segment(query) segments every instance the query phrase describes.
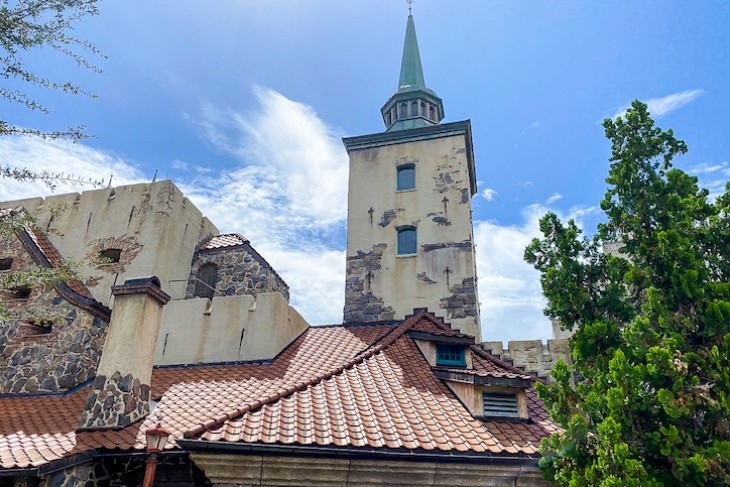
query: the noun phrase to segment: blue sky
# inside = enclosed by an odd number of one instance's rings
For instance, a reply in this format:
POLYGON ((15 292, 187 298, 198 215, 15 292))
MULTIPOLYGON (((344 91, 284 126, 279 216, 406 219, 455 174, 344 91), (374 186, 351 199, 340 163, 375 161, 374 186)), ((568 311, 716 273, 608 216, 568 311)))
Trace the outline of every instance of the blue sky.
MULTIPOLYGON (((80 71, 66 59, 45 51, 27 53, 27 63, 49 78, 74 80, 100 96, 97 100, 33 91, 52 111, 43 116, 12 105, 2 105, 3 117, 17 124, 52 129, 84 123, 94 137, 78 144, 7 138, 0 140, 0 158, 8 163, 96 176, 114 174, 114 183, 149 181, 153 175, 174 180, 223 232, 242 232, 291 285, 293 302, 313 324, 340 322, 343 299, 347 159, 339 138, 382 131, 379 109, 396 88, 407 10, 404 0, 337 1, 329 0, 286 1, 220 0, 213 2, 131 0, 100 3, 101 15, 81 21, 75 34, 91 41, 109 57, 99 61, 103 75, 80 71)), ((549 209, 575 218, 590 231, 601 218, 597 205, 604 192, 609 150, 601 125, 602 118, 618 115, 635 97, 647 102, 660 127, 673 128, 691 149, 677 164, 717 192, 730 177, 730 140, 726 126, 730 113, 729 2, 458 1, 415 0, 413 10, 427 85, 443 98, 447 121, 472 119, 480 195, 473 201, 483 335, 489 341, 550 337, 550 326, 543 314, 538 275, 521 261, 523 248, 536 233, 537 219, 549 209)), ((0 200, 35 195, 46 189, 2 181, 0 200)))

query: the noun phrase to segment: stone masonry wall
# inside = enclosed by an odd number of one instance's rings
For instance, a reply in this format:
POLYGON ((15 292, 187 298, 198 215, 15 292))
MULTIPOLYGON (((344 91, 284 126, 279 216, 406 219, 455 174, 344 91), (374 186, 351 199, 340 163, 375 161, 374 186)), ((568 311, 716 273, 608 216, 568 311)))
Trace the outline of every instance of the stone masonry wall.
POLYGON ((42 487, 102 487, 112 485, 135 485, 123 481, 122 477, 127 476, 141 477, 144 469, 144 459, 137 457, 129 457, 125 458, 104 458, 89 461, 85 463, 54 472, 43 479, 42 487))
POLYGON ((344 316, 344 322, 369 322, 393 319, 394 313, 393 308, 384 304, 384 300, 371 291, 370 286, 375 277, 375 273, 381 269, 381 258, 387 246, 384 242, 373 246, 370 252, 358 251, 356 255, 347 257, 346 270, 346 290, 344 316))
POLYGON ((123 428, 148 415, 150 411, 149 403, 151 391, 149 384, 142 384, 139 379, 135 378, 130 374, 124 375, 117 371, 110 377, 99 375, 94 379, 93 388, 87 398, 81 420, 81 428, 99 429, 112 428, 123 428))
MULTIPOLYGON (((107 331, 107 323, 67 302, 52 289, 32 291, 29 299, 8 299, 7 293, 0 297, 8 307, 10 318, 0 322, 0 393, 29 393, 62 392, 74 387, 94 376, 100 357, 107 331)), ((33 269, 35 264, 17 239, 10 238, 0 242, 0 257, 13 256, 12 271, 23 269, 33 269)))
POLYGON ((571 359, 569 344, 567 339, 550 339, 546 344, 539 340, 510 341, 506 350, 501 341, 483 342, 480 345, 483 349, 499 358, 543 379, 550 379, 550 373, 559 358, 570 365, 571 359))
POLYGON ((194 297, 198 271, 203 264, 212 263, 218 266, 218 278, 214 296, 254 295, 270 292, 279 292, 289 300, 289 288, 282 278, 273 270, 269 264, 247 245, 229 249, 201 252, 194 255, 186 291, 186 298, 194 297))

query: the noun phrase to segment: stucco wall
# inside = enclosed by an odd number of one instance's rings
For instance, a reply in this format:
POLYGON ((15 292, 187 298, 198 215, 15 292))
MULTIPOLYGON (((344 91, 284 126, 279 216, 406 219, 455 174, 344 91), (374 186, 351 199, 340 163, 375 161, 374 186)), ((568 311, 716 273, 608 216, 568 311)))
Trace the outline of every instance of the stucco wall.
POLYGON ((171 181, 160 181, 155 183, 130 185, 96 190, 0 203, 0 207, 14 207, 21 204, 38 218, 41 228, 52 230, 50 238, 64 257, 86 261, 87 265, 82 270, 86 282, 96 299, 109 306, 112 300, 110 290, 113 285, 134 277, 156 275, 161 279, 163 290, 176 299, 184 296, 189 273, 189 267, 196 245, 205 236, 219 233, 216 228, 182 193, 171 181), (98 262, 99 251, 107 248, 120 248, 122 252, 120 262, 115 264, 98 262))
POLYGON ((285 297, 279 293, 264 293, 257 296, 244 295, 225 297, 216 297, 211 301, 205 298, 198 298, 170 301, 163 310, 161 329, 155 355, 155 364, 160 365, 256 360, 271 359, 303 332, 309 325, 294 308, 290 307, 285 297))
POLYGON ((426 307, 465 333, 479 337, 479 309, 477 296, 472 228, 470 183, 465 134, 461 134, 350 150, 346 299, 344 315, 347 322, 401 319, 412 312, 415 307, 426 307), (417 228, 417 254, 408 256, 397 256, 397 229, 403 225, 417 228), (414 164, 416 183, 414 190, 396 191, 397 168, 403 164, 414 164))

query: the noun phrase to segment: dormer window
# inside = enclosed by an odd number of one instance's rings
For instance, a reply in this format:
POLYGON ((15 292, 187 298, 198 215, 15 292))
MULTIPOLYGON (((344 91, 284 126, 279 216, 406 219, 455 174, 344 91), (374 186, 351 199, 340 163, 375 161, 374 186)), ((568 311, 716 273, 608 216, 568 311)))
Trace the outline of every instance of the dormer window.
POLYGON ((11 258, 0 258, 0 271, 7 271, 11 269, 13 259, 11 258))
POLYGON ((483 415, 486 417, 497 417, 520 418, 517 394, 512 394, 510 393, 483 391, 483 415))
POLYGON ((465 347, 463 345, 443 344, 437 344, 436 365, 439 366, 466 367, 465 347))

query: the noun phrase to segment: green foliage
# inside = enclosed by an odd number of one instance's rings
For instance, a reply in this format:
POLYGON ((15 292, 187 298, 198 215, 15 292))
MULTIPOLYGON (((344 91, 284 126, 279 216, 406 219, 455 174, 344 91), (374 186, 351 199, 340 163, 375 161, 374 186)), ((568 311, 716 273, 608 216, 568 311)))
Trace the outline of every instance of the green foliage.
MULTIPOLYGON (((98 57, 103 57, 91 43, 74 37, 69 33, 77 21, 86 16, 98 14, 97 0, 0 0, 0 76, 7 81, 0 89, 0 98, 9 103, 20 105, 30 110, 48 113, 48 108, 29 95, 24 89, 7 86, 9 81, 19 86, 32 85, 73 95, 95 96, 71 81, 56 81, 34 72, 28 68, 21 56, 32 49, 50 49, 67 57, 80 67, 96 72, 101 72, 99 68, 88 60, 84 53, 89 53, 98 57)), ((73 127, 65 130, 48 132, 16 125, 8 121, 0 119, 0 135, 32 135, 47 138, 67 138, 78 140, 84 137, 83 127, 73 127)))
POLYGON ((673 158, 688 151, 685 144, 675 138, 671 130, 661 131, 650 117, 645 104, 635 101, 624 117, 603 122, 612 150, 607 192, 600 206, 608 217, 591 240, 584 237, 573 220, 564 224, 551 212, 541 219, 542 239, 534 239, 525 252, 525 259, 541 272, 542 287, 549 302, 545 313, 575 333, 570 341, 574 367, 560 363, 553 372, 554 384, 539 387, 540 395, 563 431, 544 441, 541 464, 546 478, 568 486, 591 486, 730 485, 730 225, 730 185, 716 201, 709 201, 707 190, 699 188, 697 179, 671 166, 673 158), (603 244, 615 244, 617 251, 603 252, 603 244))

